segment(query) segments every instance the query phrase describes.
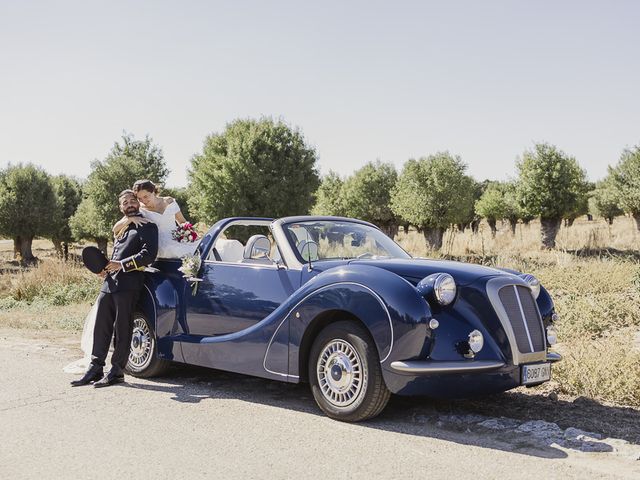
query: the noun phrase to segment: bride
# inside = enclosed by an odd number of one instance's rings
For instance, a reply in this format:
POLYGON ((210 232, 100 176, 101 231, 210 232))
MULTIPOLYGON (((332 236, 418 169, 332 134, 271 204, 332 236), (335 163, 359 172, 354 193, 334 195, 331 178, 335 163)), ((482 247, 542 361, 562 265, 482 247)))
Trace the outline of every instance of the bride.
MULTIPOLYGON (((173 239, 172 232, 177 225, 187 222, 177 202, 172 197, 162 197, 158 195, 158 189, 154 183, 149 180, 137 180, 132 188, 141 204, 140 212, 143 217, 123 217, 112 228, 115 237, 132 223, 139 225, 150 221, 156 223, 158 227, 158 251, 157 258, 171 259, 193 254, 198 242, 188 243, 182 243, 173 239)), ((97 304, 95 304, 86 317, 81 340, 81 347, 85 355, 82 359, 76 361, 63 368, 66 373, 85 373, 90 363, 93 343, 93 332, 95 321, 97 304)))

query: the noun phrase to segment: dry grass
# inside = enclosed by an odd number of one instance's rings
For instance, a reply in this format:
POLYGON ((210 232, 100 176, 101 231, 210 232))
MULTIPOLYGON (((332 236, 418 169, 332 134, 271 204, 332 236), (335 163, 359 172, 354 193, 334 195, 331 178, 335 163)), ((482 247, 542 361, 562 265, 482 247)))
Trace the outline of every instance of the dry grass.
MULTIPOLYGON (((442 250, 438 255, 458 256, 471 255, 487 258, 498 256, 522 256, 549 261, 562 258, 563 254, 610 256, 636 254, 636 259, 640 260, 640 235, 632 218, 626 217, 617 217, 611 227, 602 219, 591 221, 580 218, 570 227, 561 227, 556 240, 557 251, 549 252, 540 252, 540 222, 534 221, 527 225, 519 224, 514 236, 506 223, 501 225, 495 237, 493 237, 487 224, 482 221, 478 234, 473 234, 467 229, 464 233, 450 229, 445 233, 442 250)), ((409 251, 420 256, 433 256, 433 252, 427 250, 422 236, 414 232, 408 234, 400 233, 397 240, 409 251)))
POLYGON ((84 318, 90 307, 90 302, 96 297, 101 281, 76 261, 63 262, 54 256, 52 243, 45 240, 35 240, 34 245, 34 254, 42 261, 35 267, 25 269, 21 268, 18 263, 12 260, 12 245, 8 242, 0 242, 0 326, 15 328, 79 330, 83 326, 84 318))
POLYGON ((61 330, 78 331, 82 329, 84 324, 84 320, 91 307, 89 303, 85 302, 61 306, 53 306, 36 302, 29 305, 25 305, 19 308, 0 308, 0 327, 6 327, 18 329, 41 330, 61 330))
MULTIPOLYGON (((442 252, 432 252, 426 249, 424 238, 416 232, 400 233, 397 239, 404 248, 415 256, 451 258, 494 266, 501 266, 535 274, 552 294, 560 317, 558 327, 561 343, 557 349, 565 356, 564 361, 554 367, 554 376, 562 392, 622 404, 640 406, 640 235, 631 219, 619 216, 611 227, 601 220, 590 222, 579 220, 571 227, 561 229, 557 238, 558 249, 553 251, 539 251, 539 224, 533 221, 530 226, 519 225, 515 237, 504 224, 493 239, 487 225, 482 225, 479 233, 447 231, 442 252)), ((5 274, 0 275, 0 325, 18 328, 53 328, 80 329, 89 306, 98 289, 96 278, 77 264, 68 264, 46 257, 38 268, 28 271, 18 271, 7 262, 11 245, 0 244, 0 257, 4 256, 5 274), (15 269, 12 273, 6 273, 8 266, 15 269)), ((35 254, 43 258, 51 254, 51 243, 37 241, 35 254)))
POLYGON ((66 305, 87 300, 95 296, 100 283, 99 278, 89 272, 81 265, 75 262, 65 262, 54 259, 45 259, 35 268, 18 270, 17 272, 2 276, 0 283, 0 308, 13 308, 37 302, 47 305, 66 305))

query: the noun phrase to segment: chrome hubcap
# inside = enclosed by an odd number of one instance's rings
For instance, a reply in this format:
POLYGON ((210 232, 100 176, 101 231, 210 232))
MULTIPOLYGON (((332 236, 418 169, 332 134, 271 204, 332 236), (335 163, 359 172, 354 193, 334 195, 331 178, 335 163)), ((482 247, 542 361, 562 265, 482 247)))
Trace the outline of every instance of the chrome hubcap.
POLYGON ((335 339, 326 344, 318 360, 316 369, 319 386, 325 398, 335 406, 347 406, 356 400, 362 388, 363 380, 362 364, 359 356, 354 347, 346 341, 335 339))
POLYGON ((133 324, 133 329, 129 359, 130 363, 137 368, 142 368, 148 363, 151 357, 152 347, 153 347, 151 335, 148 327, 143 318, 135 318, 133 324))

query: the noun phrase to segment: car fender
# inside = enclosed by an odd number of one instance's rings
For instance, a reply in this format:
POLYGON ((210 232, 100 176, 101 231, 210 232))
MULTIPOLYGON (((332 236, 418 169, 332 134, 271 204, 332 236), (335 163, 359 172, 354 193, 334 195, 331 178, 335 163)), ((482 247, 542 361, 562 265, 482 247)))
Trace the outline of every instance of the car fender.
POLYGON ((143 312, 149 320, 154 331, 158 345, 158 357, 174 361, 183 361, 182 351, 179 343, 174 341, 175 336, 185 331, 184 327, 180 321, 183 317, 180 312, 185 306, 178 300, 181 296, 179 289, 184 290, 186 284, 181 277, 173 273, 165 273, 161 274, 146 274, 144 285, 138 301, 139 310, 143 312))
MULTIPOLYGON (((333 321, 351 318, 361 322, 369 331, 376 347, 381 363, 387 363, 400 358, 404 359, 417 357, 422 353, 431 333, 427 327, 431 314, 428 304, 411 284, 394 273, 375 267, 363 265, 345 265, 322 272, 304 285, 295 295, 287 316, 274 334, 274 338, 286 329, 289 335, 289 375, 304 377, 307 356, 314 339, 322 328, 333 321)), ((269 348, 265 356, 265 365, 269 360, 269 348)))

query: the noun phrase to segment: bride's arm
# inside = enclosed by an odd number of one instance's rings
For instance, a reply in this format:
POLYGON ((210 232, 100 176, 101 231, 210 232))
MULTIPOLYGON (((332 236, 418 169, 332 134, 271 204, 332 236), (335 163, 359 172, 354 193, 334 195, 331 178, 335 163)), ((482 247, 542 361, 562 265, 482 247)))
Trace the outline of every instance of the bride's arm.
POLYGON ((175 215, 176 221, 180 224, 187 222, 186 218, 184 216, 181 211, 178 211, 175 215))
POLYGON ((124 216, 114 225, 112 229, 112 233, 115 235, 131 223, 131 222, 129 218, 130 217, 124 216))
POLYGON ((177 207, 177 212, 175 213, 175 217, 176 221, 180 224, 187 222, 187 220, 184 216, 181 211, 178 203, 171 197, 167 197, 166 200, 169 204, 174 203, 177 207))
POLYGON ((130 217, 124 216, 113 226, 112 231, 115 236, 130 224, 133 223, 138 227, 143 224, 150 222, 146 217, 142 216, 143 217, 130 217))

